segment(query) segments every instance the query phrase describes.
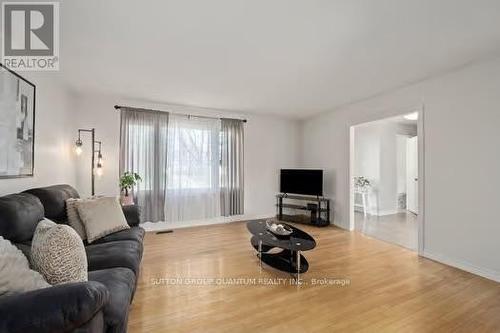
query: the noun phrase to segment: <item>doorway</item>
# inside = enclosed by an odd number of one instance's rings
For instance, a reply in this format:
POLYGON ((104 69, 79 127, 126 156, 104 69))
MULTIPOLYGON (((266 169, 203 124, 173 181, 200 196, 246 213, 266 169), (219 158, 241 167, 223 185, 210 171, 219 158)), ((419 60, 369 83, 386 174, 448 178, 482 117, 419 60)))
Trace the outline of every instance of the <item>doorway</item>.
POLYGON ((422 242, 423 218, 421 214, 423 210, 420 193, 423 186, 421 165, 423 158, 423 123, 422 118, 424 112, 418 111, 398 116, 360 124, 351 127, 351 163, 350 167, 351 183, 351 229, 371 237, 395 244, 420 253, 422 249, 422 242))

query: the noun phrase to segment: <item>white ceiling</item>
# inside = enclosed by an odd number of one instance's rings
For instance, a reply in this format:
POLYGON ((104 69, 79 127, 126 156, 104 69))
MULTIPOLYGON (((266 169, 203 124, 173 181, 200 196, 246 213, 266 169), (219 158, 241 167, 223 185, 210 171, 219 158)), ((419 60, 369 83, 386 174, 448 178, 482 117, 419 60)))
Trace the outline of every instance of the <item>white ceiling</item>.
POLYGON ((128 0, 73 0, 61 2, 61 67, 63 76, 73 90, 87 92, 97 92, 153 102, 179 104, 242 111, 277 114, 295 117, 304 117, 392 89, 482 58, 500 50, 500 1, 496 0, 212 0, 152 0, 148 1, 128 0))

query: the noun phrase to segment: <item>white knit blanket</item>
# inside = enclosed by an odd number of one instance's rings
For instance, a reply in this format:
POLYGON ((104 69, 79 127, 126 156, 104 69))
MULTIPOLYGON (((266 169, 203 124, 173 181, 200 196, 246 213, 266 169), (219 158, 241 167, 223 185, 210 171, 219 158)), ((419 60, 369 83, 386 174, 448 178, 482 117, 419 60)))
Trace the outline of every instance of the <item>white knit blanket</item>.
POLYGON ((50 285, 44 279, 40 273, 30 269, 28 260, 24 254, 15 246, 9 241, 0 236, 0 296, 8 295, 33 290, 49 287, 50 285))

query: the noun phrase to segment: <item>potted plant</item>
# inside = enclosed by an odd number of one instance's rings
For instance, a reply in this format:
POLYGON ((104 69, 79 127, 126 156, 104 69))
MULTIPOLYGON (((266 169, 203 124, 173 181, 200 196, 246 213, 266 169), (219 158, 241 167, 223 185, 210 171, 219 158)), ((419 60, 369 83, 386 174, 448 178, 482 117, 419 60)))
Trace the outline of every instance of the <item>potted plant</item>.
POLYGON ((133 195, 131 191, 142 179, 139 174, 127 171, 121 176, 119 180, 119 184, 121 192, 121 202, 123 206, 130 205, 134 205, 134 200, 133 195))
POLYGON ((366 178, 362 176, 358 176, 360 177, 354 177, 354 185, 357 191, 362 192, 367 192, 371 186, 371 185, 370 181, 366 178))

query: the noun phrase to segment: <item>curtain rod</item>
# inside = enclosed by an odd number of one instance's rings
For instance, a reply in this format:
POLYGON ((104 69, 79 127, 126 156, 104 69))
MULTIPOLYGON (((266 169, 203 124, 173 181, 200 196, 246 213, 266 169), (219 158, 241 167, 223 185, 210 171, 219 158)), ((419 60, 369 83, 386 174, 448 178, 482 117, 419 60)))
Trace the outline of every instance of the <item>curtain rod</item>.
MULTIPOLYGON (((218 117, 203 116, 186 114, 180 114, 190 117, 204 118, 211 119, 222 119, 235 120, 240 121, 246 123, 247 121, 246 119, 242 119, 218 117)), ((119 109, 124 108, 135 109, 141 111, 146 111, 163 112, 167 112, 169 111, 156 110, 152 109, 140 108, 125 106, 116 105, 113 107, 117 110, 121 110, 119 109)))

